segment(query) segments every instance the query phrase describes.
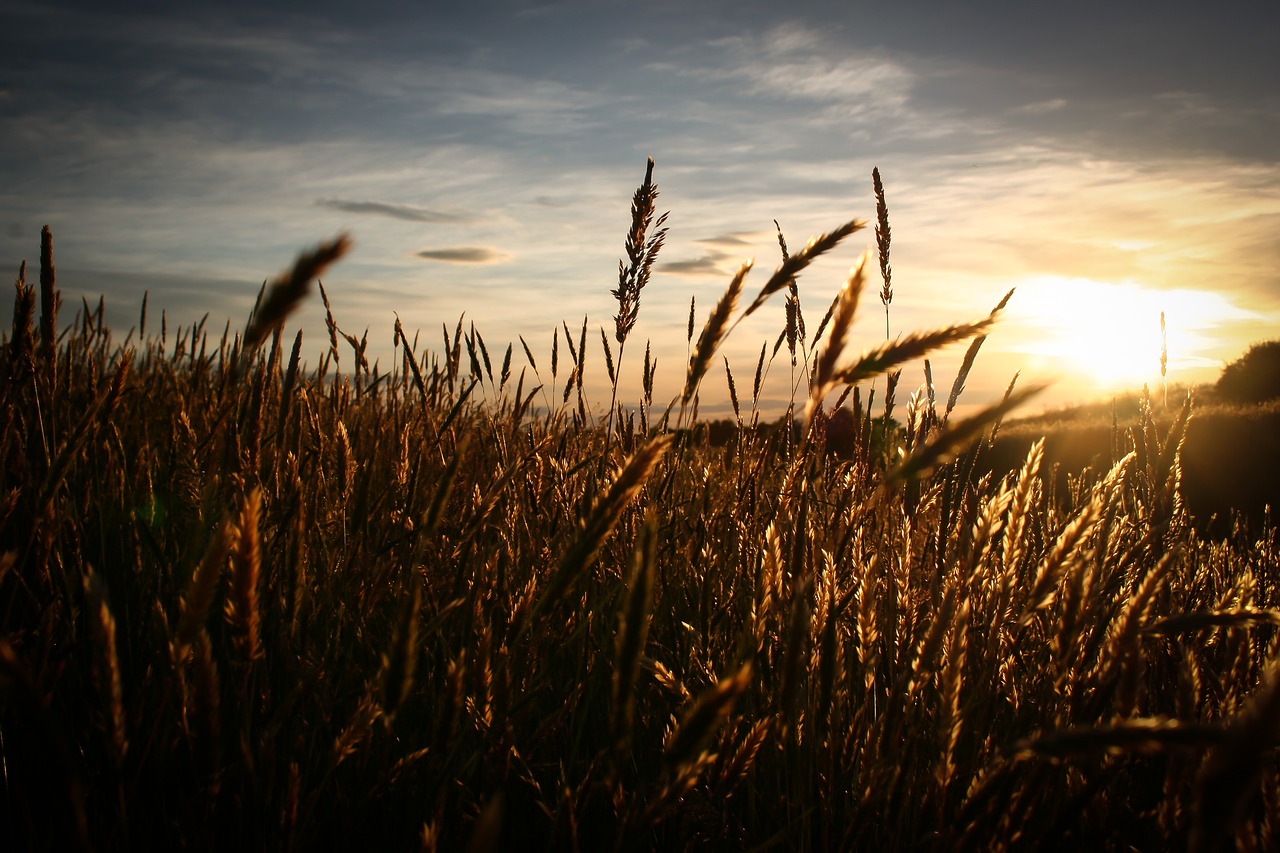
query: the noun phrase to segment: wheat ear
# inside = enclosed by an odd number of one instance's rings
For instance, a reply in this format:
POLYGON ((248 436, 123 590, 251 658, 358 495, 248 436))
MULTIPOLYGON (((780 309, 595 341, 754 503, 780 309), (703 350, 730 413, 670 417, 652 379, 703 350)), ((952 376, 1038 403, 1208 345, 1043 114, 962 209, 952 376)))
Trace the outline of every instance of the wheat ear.
POLYGON ((260 488, 254 488, 246 499, 239 518, 235 546, 231 551, 232 563, 231 589, 226 604, 226 617, 238 634, 238 643, 245 661, 258 660, 262 654, 259 605, 259 583, 261 572, 261 558, 259 533, 262 493, 260 488))
POLYGON ((212 603, 217 583, 225 566, 233 533, 231 523, 225 519, 215 532, 194 572, 190 583, 181 603, 181 613, 174 641, 176 658, 181 661, 187 652, 194 644, 205 623, 206 617, 212 603))
POLYGON ((89 612, 91 631, 97 654, 95 678, 105 701, 107 732, 112 760, 118 769, 123 762, 127 747, 123 701, 123 692, 117 647, 116 622, 109 606, 105 589, 101 579, 90 569, 83 579, 84 590, 89 612))
POLYGON ((308 293, 312 282, 324 273, 326 268, 344 256, 351 248, 352 242, 348 235, 342 234, 334 239, 300 255, 290 271, 278 277, 270 286, 262 302, 253 312, 245 332, 244 351, 249 352, 261 344, 286 318, 308 293))
POLYGON ((663 758, 669 766, 678 767, 697 758, 705 741, 727 718, 740 695, 745 691, 751 680, 752 666, 748 663, 732 676, 723 680, 701 697, 687 713, 668 741, 663 758))
POLYGON ((826 343, 816 362, 815 377, 812 387, 806 418, 812 413, 835 384, 836 366, 844 348, 848 334, 856 317, 860 297, 866 281, 866 270, 871 250, 866 250, 838 294, 831 310, 831 331, 826 343))
POLYGON ((833 249, 848 236, 866 226, 865 220, 855 219, 844 224, 830 232, 811 239, 804 249, 783 261, 744 313, 744 316, 749 316, 762 305, 771 295, 788 286, 795 277, 818 257, 833 249))
POLYGON ((564 596, 595 559, 600 549, 619 521, 623 512, 639 492, 674 439, 673 434, 662 434, 652 439, 630 458, 604 497, 595 504, 576 538, 559 562, 533 612, 538 613, 564 596))

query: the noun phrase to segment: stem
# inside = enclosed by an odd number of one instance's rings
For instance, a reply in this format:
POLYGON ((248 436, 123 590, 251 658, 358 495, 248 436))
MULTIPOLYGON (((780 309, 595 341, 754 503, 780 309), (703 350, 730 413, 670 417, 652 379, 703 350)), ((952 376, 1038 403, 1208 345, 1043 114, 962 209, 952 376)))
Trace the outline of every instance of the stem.
POLYGON ((619 348, 612 385, 609 415, 606 431, 606 441, 604 458, 607 458, 613 442, 613 422, 616 405, 617 387, 621 374, 625 344, 625 337, 619 343, 619 348))

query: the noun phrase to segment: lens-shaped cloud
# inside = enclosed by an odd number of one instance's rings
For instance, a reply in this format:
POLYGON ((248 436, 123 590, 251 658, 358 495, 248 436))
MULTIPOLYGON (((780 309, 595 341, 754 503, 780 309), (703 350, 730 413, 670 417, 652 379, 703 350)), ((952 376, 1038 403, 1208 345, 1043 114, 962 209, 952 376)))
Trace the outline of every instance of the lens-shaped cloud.
POLYGON ((690 259, 673 261, 659 264, 658 268, 660 272, 676 275, 701 277, 702 276, 723 276, 726 271, 726 263, 729 256, 721 253, 712 254, 690 259))
POLYGON ((461 264, 493 264, 502 263, 512 259, 512 255, 492 247, 453 247, 434 250, 424 250, 417 252, 415 256, 428 260, 461 264))

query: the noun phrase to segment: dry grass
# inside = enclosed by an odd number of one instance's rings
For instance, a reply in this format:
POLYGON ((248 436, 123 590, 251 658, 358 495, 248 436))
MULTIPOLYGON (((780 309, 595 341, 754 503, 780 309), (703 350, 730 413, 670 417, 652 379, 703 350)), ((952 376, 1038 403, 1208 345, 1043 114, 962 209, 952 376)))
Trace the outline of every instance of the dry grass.
MULTIPOLYGON (((396 323, 396 369, 384 375, 329 313, 331 350, 314 369, 302 365, 297 337, 286 364, 280 298, 265 297, 247 342, 211 339, 203 324, 113 336, 88 306, 51 349, 34 332, 34 288, 19 281, 12 332, 0 353, 0 613, 0 784, 7 848, 186 849, 294 848, 737 849, 772 843, 795 849, 947 849, 1274 846, 1277 793, 1277 602, 1274 537, 1206 543, 1188 522, 1178 491, 1184 417, 1157 427, 1149 406, 1119 437, 1119 465, 1062 493, 1048 485, 1041 444, 1006 479, 981 475, 993 432, 1028 390, 959 422, 938 416, 923 397, 909 402, 910 428, 896 431, 847 387, 944 344, 1000 332, 989 318, 873 347, 860 361, 843 355, 856 300, 847 288, 815 335, 804 337, 796 279, 808 261, 861 227, 855 220, 788 257, 745 312, 737 309, 747 270, 740 271, 691 348, 679 427, 695 427, 698 384, 738 319, 786 290, 789 326, 810 376, 796 397, 814 411, 808 431, 766 427, 756 406, 767 343, 729 445, 715 449, 651 416, 653 366, 645 356, 644 397, 609 421, 588 417, 582 374, 610 366, 588 353, 586 328, 556 330, 549 362, 522 340, 525 369, 459 322, 437 350, 416 347, 396 323), (824 452, 828 393, 856 400, 857 446, 842 459, 824 452), (336 371, 342 338, 352 346, 352 371, 336 371)), ((626 279, 628 333, 653 239, 629 236, 641 276, 626 279)))

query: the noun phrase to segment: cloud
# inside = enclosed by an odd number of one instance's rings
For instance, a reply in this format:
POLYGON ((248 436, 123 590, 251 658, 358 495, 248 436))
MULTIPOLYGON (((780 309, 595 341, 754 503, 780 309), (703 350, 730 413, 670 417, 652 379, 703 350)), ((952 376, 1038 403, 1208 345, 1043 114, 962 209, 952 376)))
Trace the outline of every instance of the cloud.
POLYGON ((757 36, 740 36, 713 40, 706 47, 722 52, 723 60, 715 66, 681 72, 715 80, 734 80, 744 85, 746 94, 791 100, 799 99, 825 104, 856 105, 869 113, 880 115, 899 113, 905 104, 916 77, 904 64, 886 58, 880 50, 864 50, 853 54, 832 44, 820 31, 795 24, 783 24, 757 36))
POLYGON ((600 122, 589 115, 590 111, 607 104, 607 98, 591 90, 551 79, 474 69, 430 68, 430 77, 439 83, 428 93, 435 101, 434 108, 439 116, 491 119, 520 134, 561 137, 567 132, 600 131, 600 122))
POLYGON ((742 232, 727 232, 710 237, 694 240, 695 244, 706 247, 706 253, 697 257, 657 264, 657 268, 661 272, 679 276, 694 277, 722 277, 732 275, 745 258, 742 251, 745 247, 755 247, 761 232, 740 231, 742 232))
POLYGON ((1067 99, 1061 98, 1054 98, 1052 99, 1039 101, 1027 104, 1014 108, 1013 112, 1016 113, 1030 115, 1037 115, 1054 112, 1062 109, 1068 105, 1067 99))
POLYGON ((460 224, 470 221, 470 217, 463 214, 428 209, 414 206, 372 201, 361 201, 333 198, 317 199, 316 205, 349 213, 385 216, 406 221, 436 224, 460 224))
POLYGON ((512 259, 512 255, 491 247, 453 247, 436 250, 425 250, 417 252, 415 256, 429 260, 465 264, 490 264, 501 263, 512 259))
POLYGON ((702 239, 694 240, 697 244, 713 247, 724 247, 735 248, 756 245, 756 240, 750 238, 758 238, 760 234, 753 232, 733 232, 702 239))
POLYGON ((712 254, 696 258, 665 263, 657 265, 660 272, 676 275, 696 277, 715 276, 722 276, 730 273, 722 265, 725 259, 730 257, 723 253, 712 253, 712 254))

